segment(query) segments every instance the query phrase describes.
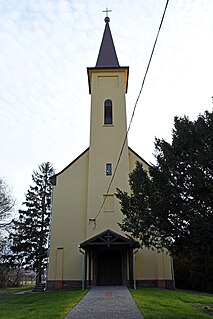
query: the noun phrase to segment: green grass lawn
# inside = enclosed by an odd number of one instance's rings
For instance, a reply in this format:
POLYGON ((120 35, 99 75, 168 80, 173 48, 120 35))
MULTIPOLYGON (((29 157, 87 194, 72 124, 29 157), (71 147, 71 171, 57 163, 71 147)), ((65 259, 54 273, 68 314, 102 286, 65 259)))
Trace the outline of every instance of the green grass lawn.
POLYGON ((191 292, 179 290, 174 291, 159 289, 153 289, 146 288, 142 289, 136 289, 138 290, 129 289, 135 301, 139 307, 145 319, 203 319, 212 318, 213 312, 213 295, 201 293, 191 292))
POLYGON ((30 290, 32 290, 35 285, 36 284, 31 284, 27 285, 24 285, 20 287, 16 288, 0 289, 0 301, 2 297, 5 296, 18 292, 30 290))
MULTIPOLYGON (((153 289, 145 288, 136 290, 130 289, 132 295, 139 307, 145 319, 211 319, 213 314, 213 295, 201 293, 182 291, 172 291, 160 289, 153 289)), ((78 302, 87 292, 89 290, 75 290, 55 291, 33 294, 31 293, 19 295, 13 293, 23 290, 26 290, 27 286, 20 288, 13 288, 5 290, 0 290, 0 319, 63 319, 65 316, 78 302)))
POLYGON ((17 289, 16 288, 4 290, 0 290, 0 318, 5 319, 62 319, 78 302, 87 292, 88 290, 80 291, 82 290, 76 290, 54 291, 42 293, 31 293, 19 295, 13 293, 22 290, 26 290, 26 287, 17 289))

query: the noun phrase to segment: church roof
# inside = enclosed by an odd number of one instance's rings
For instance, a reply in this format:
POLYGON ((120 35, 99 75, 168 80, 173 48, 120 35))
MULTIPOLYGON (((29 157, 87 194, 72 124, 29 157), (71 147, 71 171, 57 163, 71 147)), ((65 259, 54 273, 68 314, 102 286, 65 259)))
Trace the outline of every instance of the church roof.
MULTIPOLYGON (((88 152, 90 148, 88 147, 87 149, 76 158, 70 163, 62 170, 51 177, 50 180, 53 186, 55 186, 57 183, 57 177, 62 174, 68 169, 81 158, 88 152)), ((135 154, 138 159, 139 160, 140 160, 146 164, 151 167, 151 165, 147 162, 139 155, 129 147, 128 146, 129 151, 135 154)))
POLYGON ((96 67, 119 67, 119 64, 115 48, 112 36, 109 25, 109 21, 110 21, 109 17, 106 17, 105 20, 105 28, 101 44, 97 60, 96 65, 96 67))

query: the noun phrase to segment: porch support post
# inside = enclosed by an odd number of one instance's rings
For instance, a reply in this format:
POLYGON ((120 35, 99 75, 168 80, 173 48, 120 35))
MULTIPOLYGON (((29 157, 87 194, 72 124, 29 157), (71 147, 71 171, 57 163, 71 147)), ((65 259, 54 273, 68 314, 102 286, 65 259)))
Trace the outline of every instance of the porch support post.
POLYGON ((97 271, 98 273, 97 261, 98 263, 97 258, 97 252, 95 251, 93 251, 93 273, 92 286, 97 286, 98 282, 98 276, 97 271))
POLYGON ((87 285, 87 258, 88 254, 86 250, 85 254, 84 261, 84 268, 85 274, 84 272, 85 285, 84 285, 86 289, 87 285))
POLYGON ((138 250, 134 252, 133 255, 133 287, 136 291, 136 254, 138 250))
POLYGON ((91 252, 89 249, 89 270, 88 268, 89 276, 89 287, 91 287, 91 266, 92 260, 91 262, 92 255, 91 257, 91 252))
POLYGON ((82 255, 82 290, 86 289, 85 288, 85 254, 80 248, 79 251, 82 255))
POLYGON ((122 286, 126 286, 128 285, 127 274, 127 250, 122 250, 121 253, 121 258, 122 270, 121 274, 122 274, 121 278, 122 286))
POLYGON ((133 275, 133 248, 129 248, 129 281, 130 287, 134 288, 133 275))

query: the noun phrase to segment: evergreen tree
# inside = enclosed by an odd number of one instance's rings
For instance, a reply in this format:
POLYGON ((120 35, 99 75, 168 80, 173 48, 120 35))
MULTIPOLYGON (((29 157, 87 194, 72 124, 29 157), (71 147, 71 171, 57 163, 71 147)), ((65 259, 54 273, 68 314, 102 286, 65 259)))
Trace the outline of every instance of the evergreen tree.
POLYGON ((169 252, 176 256, 184 256, 190 260, 191 273, 195 273, 207 290, 213 290, 213 279, 212 272, 213 262, 212 258, 213 254, 213 113, 205 111, 204 115, 199 115, 196 121, 190 121, 188 117, 179 118, 175 117, 174 127, 172 137, 172 144, 168 143, 164 140, 156 139, 155 145, 157 164, 150 167, 149 173, 150 177, 143 171, 143 167, 139 164, 130 176, 130 183, 132 194, 129 195, 119 190, 117 192, 117 196, 120 200, 124 218, 121 224, 121 228, 140 240, 141 244, 147 247, 154 247, 158 248, 163 247, 167 248, 169 252))
POLYGON ((48 162, 40 164, 38 171, 33 171, 32 178, 33 186, 30 186, 26 194, 26 199, 23 205, 25 205, 25 209, 19 211, 19 215, 18 219, 13 221, 13 233, 11 233, 10 237, 13 241, 12 250, 14 254, 13 259, 20 260, 23 266, 35 270, 37 274, 37 283, 41 281, 42 272, 44 271, 47 260, 47 247, 49 231, 51 210, 51 191, 52 187, 50 181, 51 176, 55 173, 52 164, 48 162))
POLYGON ((131 191, 130 195, 126 192, 124 192, 118 189, 116 195, 119 198, 121 206, 121 211, 125 217, 119 225, 123 231, 131 234, 131 238, 135 240, 138 239, 142 247, 153 248, 157 248, 161 249, 161 242, 159 242, 159 236, 156 236, 158 230, 154 226, 155 222, 154 218, 154 214, 152 214, 149 199, 149 197, 152 192, 152 184, 150 178, 140 162, 136 162, 136 166, 133 172, 129 176, 129 183, 131 191))

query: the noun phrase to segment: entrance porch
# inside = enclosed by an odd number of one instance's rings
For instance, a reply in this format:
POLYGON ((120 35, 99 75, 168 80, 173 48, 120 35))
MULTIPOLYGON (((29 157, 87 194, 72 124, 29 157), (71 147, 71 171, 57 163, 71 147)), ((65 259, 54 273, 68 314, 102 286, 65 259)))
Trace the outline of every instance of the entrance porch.
POLYGON ((80 244, 80 249, 84 251, 84 280, 85 286, 133 286, 133 254, 134 242, 119 234, 109 229, 85 241, 80 244))

